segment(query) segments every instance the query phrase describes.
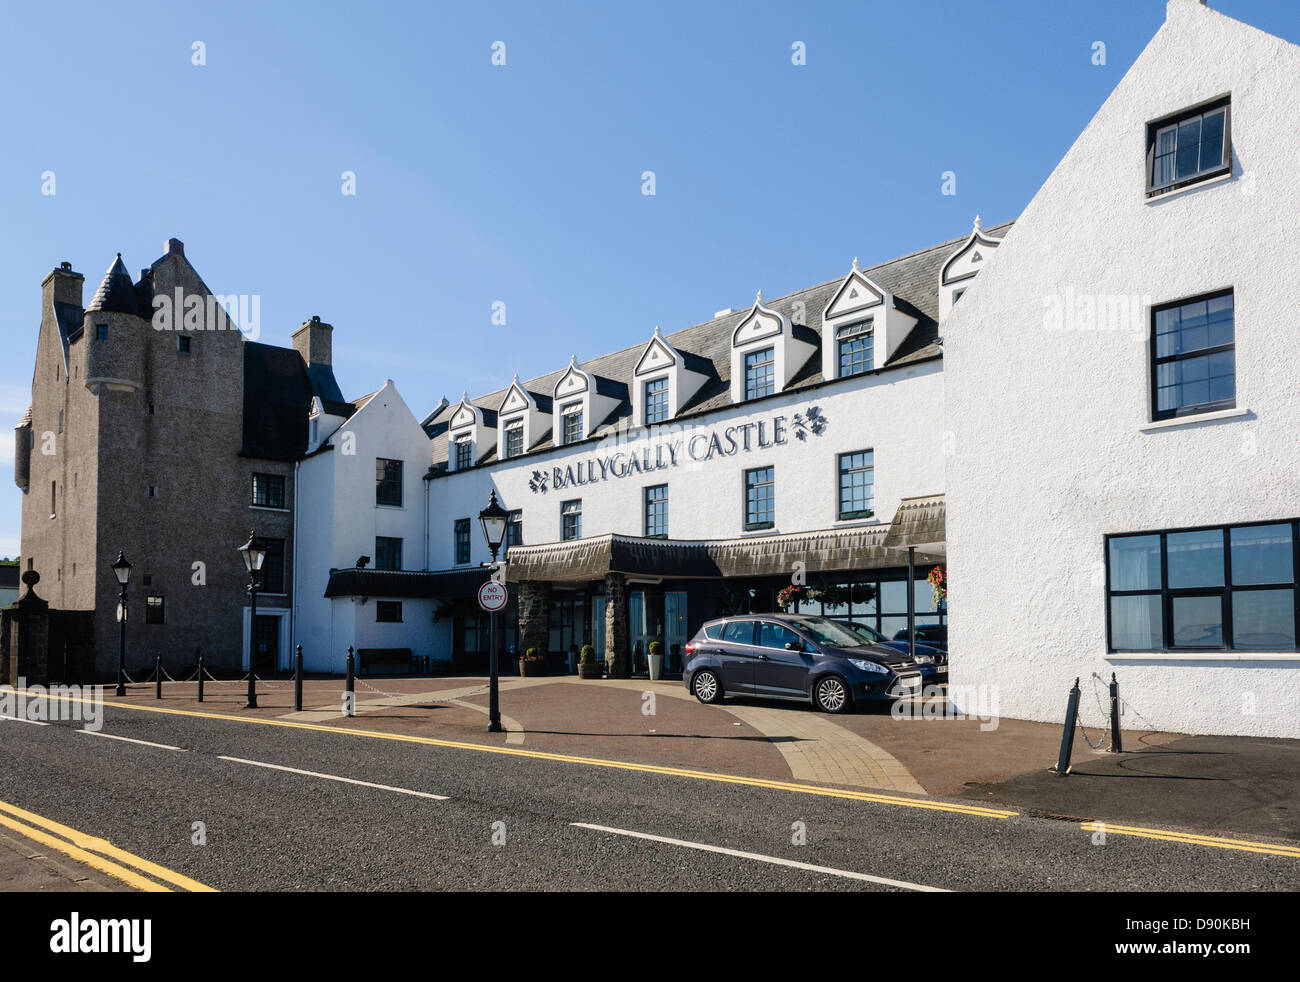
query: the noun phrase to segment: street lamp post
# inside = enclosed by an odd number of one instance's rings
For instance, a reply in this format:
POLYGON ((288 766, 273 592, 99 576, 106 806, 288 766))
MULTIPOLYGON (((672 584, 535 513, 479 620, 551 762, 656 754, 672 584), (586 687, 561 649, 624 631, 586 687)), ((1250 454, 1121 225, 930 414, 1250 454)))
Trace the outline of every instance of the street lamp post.
MULTIPOLYGON (((504 537, 510 513, 499 505, 493 489, 488 506, 479 515, 482 530, 492 558, 491 569, 496 570, 498 553, 504 537)), ((489 688, 489 715, 488 732, 503 732, 499 707, 498 678, 498 648, 497 611, 489 613, 489 669, 490 673, 489 688)))
POLYGON ((133 566, 125 558, 123 552, 119 550, 119 555, 111 567, 120 586, 118 617, 120 624, 119 660, 117 681, 115 695, 119 697, 125 696, 125 650, 127 586, 133 566))
POLYGON ((251 596, 251 609, 248 654, 248 678, 247 701, 245 708, 254 709, 258 708, 255 684, 255 648, 258 575, 262 568, 267 552, 265 542, 257 537, 256 532, 252 531, 247 542, 239 550, 244 560, 250 578, 248 590, 251 596))

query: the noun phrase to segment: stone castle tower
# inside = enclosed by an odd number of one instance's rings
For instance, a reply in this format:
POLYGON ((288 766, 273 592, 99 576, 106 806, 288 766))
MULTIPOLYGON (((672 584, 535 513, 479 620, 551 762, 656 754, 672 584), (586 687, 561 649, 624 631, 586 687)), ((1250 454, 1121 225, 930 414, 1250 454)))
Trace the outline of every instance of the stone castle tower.
POLYGON ((293 462, 305 449, 309 406, 314 395, 341 402, 329 361, 329 326, 315 321, 296 334, 294 350, 248 341, 187 259, 181 241, 170 239, 164 255, 133 280, 119 254, 83 310, 83 276, 63 262, 42 283, 42 313, 30 408, 16 431, 15 481, 23 491, 21 558, 41 574, 41 595, 56 610, 94 611, 94 664, 67 666, 68 677, 112 679, 118 660, 117 583, 110 566, 121 550, 134 567, 129 587, 126 662, 128 674, 147 673, 159 655, 170 675, 190 674, 199 648, 214 670, 241 670, 250 633, 259 639, 259 672, 272 670, 286 658, 292 569, 293 462), (246 571, 238 550, 252 527, 279 549, 259 597, 257 626, 249 621, 246 571), (272 492, 265 505, 254 505, 254 474, 272 492))

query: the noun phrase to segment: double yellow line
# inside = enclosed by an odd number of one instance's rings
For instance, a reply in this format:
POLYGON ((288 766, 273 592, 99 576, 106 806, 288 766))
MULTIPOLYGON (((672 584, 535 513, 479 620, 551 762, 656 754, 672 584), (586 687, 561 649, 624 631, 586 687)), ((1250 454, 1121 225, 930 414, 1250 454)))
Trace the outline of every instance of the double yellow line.
POLYGON ((1088 832, 1102 832, 1106 835, 1121 835, 1187 844, 1295 858, 1300 858, 1300 847, 1273 844, 1249 840, 1241 840, 1193 834, 1160 829, 1119 825, 1098 820, 1081 823, 1081 828, 1088 832))
POLYGON ((174 892, 174 888, 192 892, 216 892, 213 888, 114 846, 106 840, 89 835, 0 800, 0 825, 143 891, 152 892, 174 892))

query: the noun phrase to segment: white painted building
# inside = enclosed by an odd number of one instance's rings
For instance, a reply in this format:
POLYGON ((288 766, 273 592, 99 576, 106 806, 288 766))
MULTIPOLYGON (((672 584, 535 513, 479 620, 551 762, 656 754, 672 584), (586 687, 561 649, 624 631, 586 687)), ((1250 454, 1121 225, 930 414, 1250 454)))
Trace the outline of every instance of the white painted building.
POLYGON ((992 264, 944 324, 946 417, 953 440, 946 481, 951 600, 958 611, 950 636, 953 684, 998 685, 1003 714, 1035 720, 1060 720, 1072 680, 1082 675, 1085 705, 1097 719, 1090 676, 1117 676, 1131 708, 1125 727, 1300 738, 1300 660, 1296 645, 1297 519, 1300 515, 1300 373, 1294 356, 1300 249, 1300 48, 1222 15, 1194 0, 1172 0, 1165 23, 1019 218, 992 264))

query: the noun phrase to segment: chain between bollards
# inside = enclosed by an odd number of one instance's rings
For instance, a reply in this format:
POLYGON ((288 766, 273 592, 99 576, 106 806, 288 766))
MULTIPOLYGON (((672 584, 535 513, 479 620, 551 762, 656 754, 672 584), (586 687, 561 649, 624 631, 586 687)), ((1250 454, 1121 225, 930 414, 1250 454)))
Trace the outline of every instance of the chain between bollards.
POLYGON ((355 716, 355 670, 354 651, 353 647, 349 645, 346 664, 346 680, 345 713, 349 718, 355 716))
POLYGON ((295 658, 294 701, 294 708, 297 713, 302 711, 303 662, 303 653, 302 644, 296 645, 295 658))

